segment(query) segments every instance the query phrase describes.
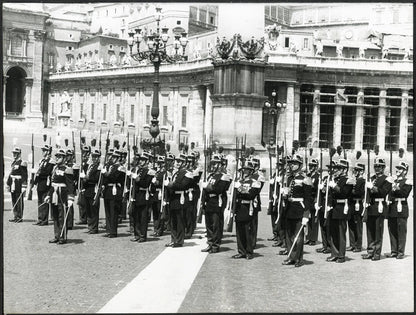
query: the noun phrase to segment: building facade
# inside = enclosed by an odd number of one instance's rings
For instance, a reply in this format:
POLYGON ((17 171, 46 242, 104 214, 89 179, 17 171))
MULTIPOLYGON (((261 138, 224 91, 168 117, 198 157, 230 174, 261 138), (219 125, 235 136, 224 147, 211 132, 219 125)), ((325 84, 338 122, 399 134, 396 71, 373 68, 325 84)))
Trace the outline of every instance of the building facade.
MULTIPOLYGON (((204 136, 211 136, 226 147, 233 147, 235 136, 247 136, 248 144, 261 150, 262 134, 265 129, 268 137, 286 142, 289 148, 296 139, 301 146, 326 148, 341 145, 348 150, 361 150, 378 146, 380 150, 413 150, 413 36, 410 30, 413 26, 412 6, 407 4, 320 4, 312 6, 292 5, 265 5, 262 14, 265 41, 255 38, 256 43, 264 47, 254 60, 250 60, 240 51, 231 52, 226 58, 221 58, 219 50, 227 20, 232 24, 233 19, 221 15, 222 6, 197 6, 181 4, 174 9, 167 6, 161 25, 169 27, 171 39, 179 27, 189 33, 187 51, 188 61, 175 64, 162 64, 160 69, 159 120, 163 137, 176 142, 193 142, 202 146, 204 136), (262 108, 265 100, 271 99, 272 90, 277 93, 277 101, 286 105, 279 115, 277 125, 262 127, 262 108)), ((72 127, 96 130, 120 125, 143 138, 151 138, 148 133, 153 89, 153 66, 145 62, 141 63, 131 60, 126 39, 98 34, 87 36, 83 31, 72 53, 65 52, 65 56, 72 55, 73 60, 70 67, 61 69, 54 68, 48 73, 45 94, 48 127, 56 126, 65 92, 71 97, 72 127)), ((129 16, 127 30, 131 32, 138 28, 155 29, 155 21, 151 5, 143 5, 129 16)), ((108 6, 104 5, 96 10, 108 10, 108 6)), ((250 45, 247 36, 241 42, 250 45)), ((233 42, 228 35, 223 40, 233 42)), ((244 30, 249 33, 249 24, 244 30)))

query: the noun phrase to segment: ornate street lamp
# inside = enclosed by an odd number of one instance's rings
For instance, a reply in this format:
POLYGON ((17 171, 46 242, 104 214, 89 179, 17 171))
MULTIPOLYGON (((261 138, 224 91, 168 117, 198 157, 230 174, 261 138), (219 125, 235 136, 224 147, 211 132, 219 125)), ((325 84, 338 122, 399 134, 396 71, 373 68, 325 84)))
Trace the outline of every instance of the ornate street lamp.
POLYGON ((262 138, 261 140, 264 147, 266 143, 272 142, 272 138, 276 143, 278 121, 280 113, 286 109, 287 105, 288 104, 279 102, 278 101, 277 93, 274 89, 271 94, 271 99, 264 102, 262 114, 262 138))
POLYGON ((156 32, 144 30, 137 28, 133 32, 129 32, 128 44, 130 48, 130 54, 133 59, 137 61, 147 60, 153 63, 154 69, 153 102, 152 101, 151 116, 152 116, 151 125, 149 132, 155 143, 156 139, 160 132, 158 119, 159 113, 159 70, 160 64, 164 62, 171 63, 187 60, 185 55, 185 51, 188 41, 186 32, 181 33, 181 35, 174 35, 175 39, 173 43, 173 47, 175 51, 175 55, 169 56, 166 49, 169 38, 168 32, 169 28, 164 27, 160 29, 160 22, 163 17, 161 8, 156 6, 156 11, 154 16, 157 24, 156 28, 156 32), (133 54, 133 47, 136 43, 137 52, 133 54), (144 46, 148 49, 144 51, 141 50, 141 46, 144 46), (182 52, 178 54, 178 50, 182 47, 182 52))

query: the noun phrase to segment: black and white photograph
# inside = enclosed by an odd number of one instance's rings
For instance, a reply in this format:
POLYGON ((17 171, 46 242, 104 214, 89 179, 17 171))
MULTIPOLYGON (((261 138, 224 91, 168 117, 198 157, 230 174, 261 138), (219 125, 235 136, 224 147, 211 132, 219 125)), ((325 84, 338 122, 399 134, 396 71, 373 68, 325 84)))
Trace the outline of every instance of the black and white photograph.
POLYGON ((2 2, 2 197, 2 272, 0 305, 4 314, 117 313, 295 313, 414 312, 414 228, 413 2, 266 2, 26 2, 2 2))

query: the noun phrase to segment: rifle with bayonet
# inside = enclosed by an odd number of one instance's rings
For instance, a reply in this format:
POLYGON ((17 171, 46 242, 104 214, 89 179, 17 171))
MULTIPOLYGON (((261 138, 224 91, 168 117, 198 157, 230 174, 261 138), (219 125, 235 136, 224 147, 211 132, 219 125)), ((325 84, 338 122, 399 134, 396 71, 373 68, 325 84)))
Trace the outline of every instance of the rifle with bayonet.
MULTIPOLYGON (((197 204, 197 223, 202 223, 203 208, 202 210, 202 208, 205 196, 205 191, 202 187, 202 183, 200 183, 200 195, 197 204)), ((204 147, 203 151, 204 155, 204 177, 203 182, 206 182, 207 176, 206 177, 207 171, 207 154, 208 156, 207 147, 207 140, 205 135, 204 140, 204 147)))
POLYGON ((329 184, 332 180, 333 171, 332 162, 333 155, 336 153, 336 149, 332 148, 330 148, 329 151, 329 156, 330 158, 329 163, 329 167, 328 171, 329 173, 327 179, 326 189, 325 200, 325 208, 324 217, 326 220, 328 216, 328 212, 331 210, 329 204, 329 188, 330 190, 329 184))
POLYGON ((228 232, 232 232, 233 226, 233 218, 235 213, 236 199, 235 184, 238 179, 238 174, 239 170, 238 166, 239 160, 239 152, 238 148, 239 144, 238 142, 238 138, 236 138, 236 167, 234 176, 234 180, 232 181, 231 188, 231 194, 228 204, 227 202, 227 207, 226 211, 227 215, 226 230, 228 232))
POLYGON ((314 205, 316 211, 315 218, 315 223, 318 219, 318 217, 317 212, 320 210, 321 206, 320 202, 321 196, 321 188, 320 188, 322 185, 322 167, 323 159, 322 148, 320 151, 320 163, 319 174, 318 187, 317 192, 316 201, 314 205))
MULTIPOLYGON (((85 202, 83 194, 83 187, 82 183, 81 174, 84 170, 84 164, 82 152, 83 152, 82 149, 83 142, 81 132, 80 130, 80 147, 81 157, 80 168, 78 176, 78 184, 77 191, 78 189, 77 200, 77 204, 82 207, 83 206, 85 206, 85 202)), ((75 152, 74 150, 74 154, 75 156, 75 152)))
POLYGON ((370 182, 370 150, 371 149, 367 148, 367 179, 365 183, 364 190, 363 209, 362 215, 363 219, 363 223, 367 221, 367 209, 369 205, 369 200, 368 202, 369 197, 368 190, 368 182, 370 182))
MULTIPOLYGON (((32 200, 32 190, 34 185, 35 179, 35 174, 32 172, 30 181, 29 183, 27 200, 32 200)), ((31 151, 32 152, 31 159, 32 166, 32 170, 34 169, 34 134, 32 133, 31 151)))
MULTIPOLYGON (((280 170, 282 174, 278 173, 276 174, 276 178, 277 180, 277 176, 281 176, 281 184, 276 181, 275 186, 279 185, 279 193, 277 201, 277 206, 275 202, 273 206, 276 206, 277 216, 275 223, 276 225, 280 219, 280 215, 281 211, 280 210, 282 202, 283 196, 283 192, 285 185, 285 177, 286 169, 285 171, 286 160, 284 155, 285 153, 285 141, 284 144, 282 148, 282 165, 280 170)), ((279 163, 279 161, 276 162, 279 163)))
MULTIPOLYGON (((103 180, 102 172, 100 172, 99 179, 99 180, 96 187, 96 193, 94 197, 93 205, 95 206, 99 205, 100 195, 101 197, 103 180)), ((110 130, 108 130, 106 142, 105 153, 103 165, 103 167, 105 167, 107 163, 108 149, 109 149, 110 141, 109 136, 110 130)))

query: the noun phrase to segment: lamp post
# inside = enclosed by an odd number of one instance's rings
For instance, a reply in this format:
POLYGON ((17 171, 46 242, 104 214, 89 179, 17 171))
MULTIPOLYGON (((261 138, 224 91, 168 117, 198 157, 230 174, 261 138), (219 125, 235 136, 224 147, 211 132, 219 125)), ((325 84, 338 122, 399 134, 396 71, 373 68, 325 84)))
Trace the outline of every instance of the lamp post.
POLYGON ((175 53, 173 56, 169 56, 166 50, 169 37, 168 33, 169 29, 166 27, 160 28, 160 22, 162 18, 162 10, 160 7, 156 7, 156 11, 154 16, 156 21, 156 32, 144 30, 137 28, 133 32, 129 32, 128 44, 130 48, 130 54, 133 59, 137 61, 147 60, 153 63, 154 69, 153 96, 151 111, 152 120, 149 132, 155 143, 156 139, 160 132, 158 119, 159 113, 159 70, 161 63, 165 62, 170 63, 186 60, 185 51, 188 41, 186 32, 181 33, 181 35, 176 34, 174 35, 173 48, 175 49, 175 53), (133 47, 136 43, 137 52, 133 54, 133 47), (141 49, 142 43, 148 50, 142 51, 141 49), (182 52, 179 53, 180 48, 182 48, 182 52))
POLYGON ((262 130, 262 143, 270 142, 270 138, 274 138, 277 143, 278 135, 278 124, 280 113, 284 112, 288 104, 284 103, 278 102, 278 98, 276 90, 273 89, 270 99, 264 102, 263 110, 262 125, 263 123, 262 130), (265 139, 266 136, 269 136, 269 139, 265 139), (274 137, 270 136, 274 134, 274 137))

